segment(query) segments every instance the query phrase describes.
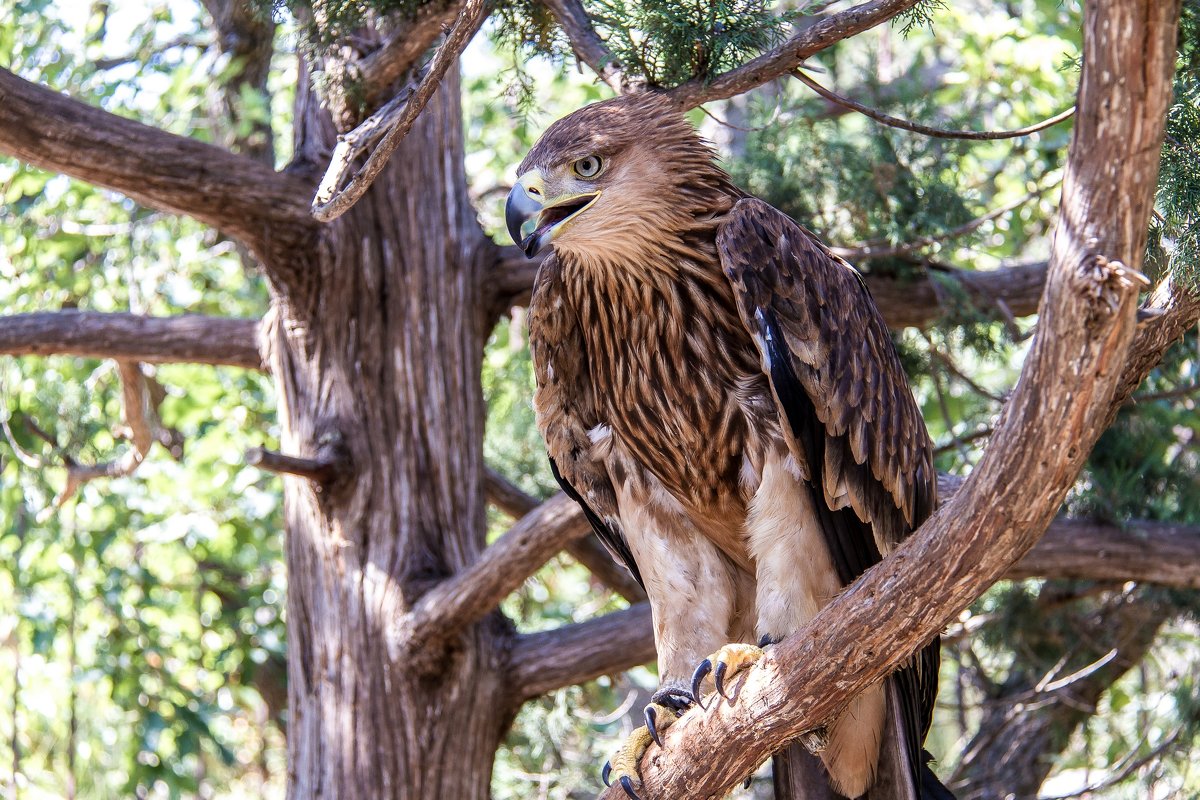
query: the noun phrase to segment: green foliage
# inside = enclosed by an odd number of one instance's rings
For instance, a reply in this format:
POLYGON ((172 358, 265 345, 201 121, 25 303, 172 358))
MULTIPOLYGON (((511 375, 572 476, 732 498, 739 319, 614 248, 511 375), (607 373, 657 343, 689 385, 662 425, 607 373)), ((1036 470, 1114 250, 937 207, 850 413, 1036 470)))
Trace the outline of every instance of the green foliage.
POLYGON ((644 77, 651 85, 669 87, 693 79, 706 81, 775 45, 784 37, 787 24, 793 15, 775 13, 766 0, 649 0, 643 3, 624 0, 593 0, 585 6, 609 48, 624 67, 644 77))

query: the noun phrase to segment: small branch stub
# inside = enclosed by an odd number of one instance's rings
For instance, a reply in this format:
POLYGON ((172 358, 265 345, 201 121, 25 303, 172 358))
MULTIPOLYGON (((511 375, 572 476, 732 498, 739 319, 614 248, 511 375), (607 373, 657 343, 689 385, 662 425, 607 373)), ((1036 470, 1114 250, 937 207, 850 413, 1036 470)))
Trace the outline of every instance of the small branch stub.
POLYGON ((309 479, 320 484, 330 483, 341 471, 338 459, 328 459, 322 460, 289 456, 260 447, 253 447, 246 452, 245 459, 247 464, 268 471, 283 474, 289 474, 309 479))

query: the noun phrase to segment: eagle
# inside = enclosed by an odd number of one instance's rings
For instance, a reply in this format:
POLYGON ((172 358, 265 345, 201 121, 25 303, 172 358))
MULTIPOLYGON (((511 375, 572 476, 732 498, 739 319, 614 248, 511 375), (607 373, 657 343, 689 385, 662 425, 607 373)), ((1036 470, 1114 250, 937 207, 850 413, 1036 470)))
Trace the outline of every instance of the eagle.
MULTIPOLYGON (((930 438, 884 321, 858 272, 787 215, 736 187, 711 148, 666 96, 648 91, 587 105, 551 125, 521 163, 504 211, 510 235, 530 259, 549 249, 539 266, 529 310, 529 341, 536 375, 535 412, 555 476, 566 493, 580 504, 597 535, 644 586, 651 605, 660 681, 640 727, 604 768, 605 783, 617 780, 631 798, 638 798, 640 757, 660 732, 712 688, 721 695, 731 675, 754 664, 771 645, 800 630, 830 600, 919 526, 936 505, 936 482, 930 438)), ((883 683, 859 694, 835 720, 802 740, 823 762, 824 797, 919 800, 952 797, 932 773, 924 746, 935 700, 939 657, 936 639, 883 683)))

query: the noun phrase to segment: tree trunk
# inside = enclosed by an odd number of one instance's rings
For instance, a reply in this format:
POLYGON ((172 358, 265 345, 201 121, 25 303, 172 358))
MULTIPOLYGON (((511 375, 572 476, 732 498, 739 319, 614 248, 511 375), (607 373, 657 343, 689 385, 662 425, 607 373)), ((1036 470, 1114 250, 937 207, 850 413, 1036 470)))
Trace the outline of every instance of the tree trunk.
MULTIPOLYGON (((407 657, 397 659, 388 629, 431 585, 471 564, 483 546, 485 525, 482 473, 481 335, 477 312, 485 245, 466 194, 457 74, 446 81, 367 195, 346 215, 324 228, 318 245, 309 252, 291 253, 292 264, 268 264, 271 275, 288 277, 274 286, 274 312, 267 326, 269 362, 278 383, 283 452, 328 463, 336 473, 322 484, 295 476, 284 478, 289 582, 289 797, 481 800, 488 797, 492 757, 513 715, 496 663, 509 634, 493 614, 436 650, 406 648, 407 657)), ((297 155, 319 163, 334 134, 307 81, 302 80, 297 105, 297 155)))

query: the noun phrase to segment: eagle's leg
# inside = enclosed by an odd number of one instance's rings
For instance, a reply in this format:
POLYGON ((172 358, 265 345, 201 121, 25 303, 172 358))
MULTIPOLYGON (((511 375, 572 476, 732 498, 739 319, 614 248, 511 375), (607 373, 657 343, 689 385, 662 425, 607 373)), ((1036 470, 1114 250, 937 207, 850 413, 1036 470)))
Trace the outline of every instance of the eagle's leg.
POLYGON ((693 699, 688 689, 692 667, 700 657, 727 641, 739 597, 736 569, 713 543, 703 536, 681 510, 674 511, 639 492, 629 482, 617 487, 622 526, 642 576, 651 606, 661 685, 644 712, 647 724, 635 730, 604 769, 605 783, 619 783, 632 799, 641 785, 638 763, 650 744, 691 705, 693 699))
MULTIPOLYGON (((815 498, 807 484, 796 473, 787 457, 767 459, 759 486, 751 502, 747 519, 748 544, 756 569, 757 588, 756 603, 758 633, 777 641, 803 628, 842 588, 813 504, 815 498)), ((886 714, 883 691, 878 686, 857 696, 834 722, 801 738, 803 745, 823 760, 835 790, 849 797, 858 797, 873 783, 878 761, 886 714)))

